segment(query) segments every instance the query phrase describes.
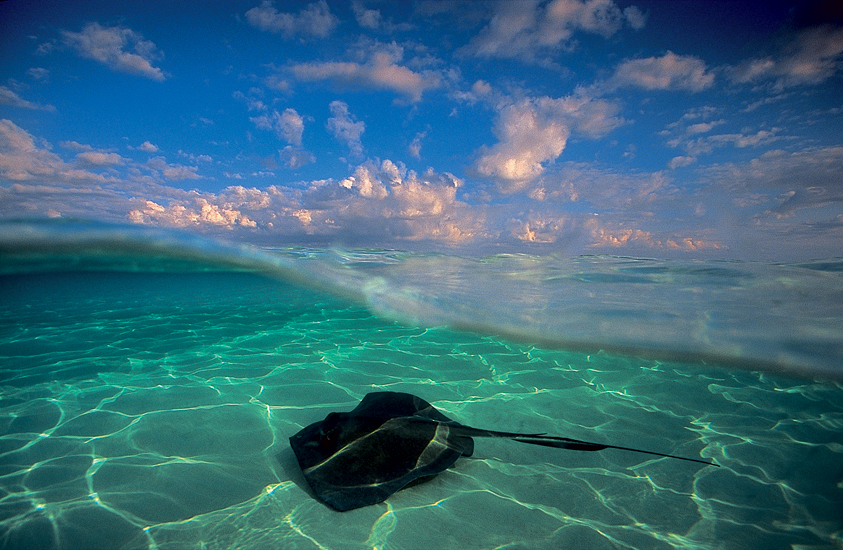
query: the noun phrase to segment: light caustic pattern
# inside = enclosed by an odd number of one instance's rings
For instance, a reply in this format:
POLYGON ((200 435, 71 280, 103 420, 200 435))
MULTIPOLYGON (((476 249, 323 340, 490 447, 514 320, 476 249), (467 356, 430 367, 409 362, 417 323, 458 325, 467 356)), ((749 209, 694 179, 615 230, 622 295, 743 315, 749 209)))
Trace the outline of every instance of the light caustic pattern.
POLYGON ((788 548, 797 545, 839 549, 843 500, 843 388, 836 384, 615 356, 544 349, 467 333, 407 327, 378 319, 362 309, 297 288, 245 274, 84 274, 3 276, 0 319, 0 547, 13 548, 447 548, 788 548), (720 468, 611 450, 589 453, 526 446, 508 441, 479 439, 474 458, 464 459, 432 481, 394 494, 387 502, 345 513, 333 512, 309 496, 286 438, 329 412, 351 410, 366 393, 384 389, 414 393, 466 425, 510 431, 540 432, 715 460, 720 468))

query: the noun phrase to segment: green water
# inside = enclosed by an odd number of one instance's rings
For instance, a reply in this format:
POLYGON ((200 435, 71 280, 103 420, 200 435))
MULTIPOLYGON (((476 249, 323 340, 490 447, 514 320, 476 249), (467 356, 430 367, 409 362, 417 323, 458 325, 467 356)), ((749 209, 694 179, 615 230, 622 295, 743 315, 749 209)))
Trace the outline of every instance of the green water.
POLYGON ((545 349, 470 333, 411 327, 380 319, 361 307, 296 286, 250 274, 227 271, 212 273, 57 272, 8 275, 0 278, 0 389, 0 541, 5 548, 778 548, 839 548, 843 498, 843 389, 839 384, 606 354, 545 349), (465 424, 509 431, 542 432, 715 460, 720 468, 611 450, 591 453, 527 447, 509 441, 477 440, 476 453, 428 483, 396 493, 385 503, 345 513, 333 512, 307 494, 286 438, 333 410, 350 410, 365 393, 383 389, 413 392, 465 424))
POLYGON ((0 548, 64 549, 93 548, 204 549, 216 548, 435 549, 443 548, 838 549, 843 546, 843 264, 839 259, 797 265, 666 261, 634 258, 501 256, 476 259, 382 251, 260 250, 211 242, 184 234, 74 222, 10 222, 0 224, 0 548), (332 411, 350 411, 368 392, 384 390, 414 393, 461 423, 494 430, 549 434, 714 461, 717 467, 615 450, 584 452, 529 446, 506 440, 476 439, 475 452, 429 482, 397 492, 384 503, 338 514, 311 497, 287 438, 332 411))

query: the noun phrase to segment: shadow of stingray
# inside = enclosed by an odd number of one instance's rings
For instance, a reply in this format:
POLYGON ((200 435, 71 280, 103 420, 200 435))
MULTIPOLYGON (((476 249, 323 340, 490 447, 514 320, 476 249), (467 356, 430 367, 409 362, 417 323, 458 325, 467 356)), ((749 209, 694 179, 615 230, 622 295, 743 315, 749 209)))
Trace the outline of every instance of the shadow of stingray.
POLYGON ((294 453, 291 447, 285 446, 276 454, 276 458, 286 478, 290 480, 312 498, 316 498, 315 494, 305 479, 294 453))

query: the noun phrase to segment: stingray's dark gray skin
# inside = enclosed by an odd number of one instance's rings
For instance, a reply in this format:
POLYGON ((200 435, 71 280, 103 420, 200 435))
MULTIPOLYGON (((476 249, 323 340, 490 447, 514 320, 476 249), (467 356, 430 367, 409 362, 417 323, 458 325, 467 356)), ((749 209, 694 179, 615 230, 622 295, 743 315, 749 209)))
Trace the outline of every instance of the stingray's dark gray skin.
POLYGON ((355 409, 347 413, 331 413, 322 421, 309 425, 290 438, 290 443, 306 480, 319 500, 338 511, 345 511, 382 502, 391 495, 415 481, 434 476, 452 466, 460 456, 472 456, 474 445, 472 437, 489 437, 508 438, 524 443, 574 450, 593 451, 612 448, 714 465, 707 461, 611 445, 592 443, 561 437, 482 430, 462 425, 449 419, 427 402, 411 394, 392 392, 369 393, 355 409))

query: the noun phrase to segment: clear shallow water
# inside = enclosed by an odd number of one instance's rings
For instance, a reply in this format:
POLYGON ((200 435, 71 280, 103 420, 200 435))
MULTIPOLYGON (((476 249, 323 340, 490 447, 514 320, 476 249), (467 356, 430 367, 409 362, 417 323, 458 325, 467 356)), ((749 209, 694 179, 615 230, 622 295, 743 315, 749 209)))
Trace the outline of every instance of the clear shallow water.
MULTIPOLYGON (((531 317, 523 317, 519 342, 496 335, 397 323, 382 315, 429 321, 449 310, 456 322, 480 301, 472 288, 487 291, 487 317, 471 327, 515 325, 498 317, 501 305, 521 291, 526 312, 551 270, 570 287, 580 285, 606 303, 605 286, 657 296, 693 279, 705 297, 721 291, 721 303, 699 302, 705 318, 732 319, 732 331, 741 329, 725 300, 726 291, 767 284, 764 266, 748 277, 743 263, 708 272, 695 264, 668 271, 662 261, 586 257, 569 263, 525 257, 476 260, 379 252, 284 251, 271 257, 170 234, 87 226, 60 229, 66 240, 56 239, 55 226, 30 224, 5 239, 0 312, 0 543, 6 548, 362 548, 792 548, 840 548, 843 509, 843 388, 836 378, 812 380, 805 372, 828 373, 836 352, 832 327, 801 335, 824 341, 822 361, 807 366, 792 352, 786 361, 759 361, 758 365, 802 374, 798 377, 753 370, 743 348, 728 347, 742 369, 701 363, 728 352, 693 354, 659 335, 636 342, 632 331, 608 346, 613 352, 586 350, 586 338, 575 339, 575 350, 525 343, 531 317), (306 492, 286 438, 333 410, 350 410, 364 394, 381 389, 413 392, 465 424, 509 431, 541 432, 715 460, 720 468, 609 450, 591 454, 526 446, 507 441, 477 440, 476 452, 430 482, 398 493, 383 504, 339 514, 314 501, 306 492), (617 353, 623 347, 642 349, 638 355, 617 353), (274 279, 243 271, 260 268, 274 279), (650 281, 616 281, 618 275, 650 281), (517 280, 510 288, 502 274, 517 280)), ((790 287, 803 288, 840 276, 834 262, 786 268, 790 287)), ((642 300, 616 291, 613 306, 623 312, 642 300)), ((624 315, 581 321, 622 326, 624 315)), ((827 305, 810 323, 832 320, 833 308, 827 305)), ((546 297, 545 312, 564 307, 546 297)), ((776 306, 795 311, 785 296, 776 306)))

